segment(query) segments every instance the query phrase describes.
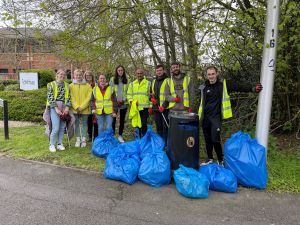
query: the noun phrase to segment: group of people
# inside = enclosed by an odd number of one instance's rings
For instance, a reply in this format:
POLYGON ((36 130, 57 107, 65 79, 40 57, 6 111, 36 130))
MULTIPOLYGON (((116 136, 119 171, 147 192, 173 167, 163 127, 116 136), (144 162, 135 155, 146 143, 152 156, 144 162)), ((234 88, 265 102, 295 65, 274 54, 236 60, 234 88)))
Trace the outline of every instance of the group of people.
MULTIPOLYGON (((166 73, 163 65, 157 65, 155 69, 156 78, 151 82, 145 78, 144 70, 141 67, 135 70, 136 79, 129 83, 124 67, 120 65, 116 67, 114 76, 107 82, 105 74, 100 74, 97 83, 91 71, 85 71, 85 73, 78 69, 74 71, 73 80, 72 84, 68 85, 65 81, 66 73, 62 70, 58 70, 56 76, 56 80, 48 84, 47 104, 50 109, 50 114, 52 126, 52 131, 50 135, 50 145, 49 150, 52 152, 65 149, 62 143, 65 125, 63 117, 71 112, 75 115, 75 130, 76 140, 75 147, 86 147, 87 135, 92 139, 102 132, 110 128, 115 132, 117 115, 119 114, 119 129, 117 137, 120 143, 124 142, 123 135, 126 114, 128 110, 138 112, 139 123, 131 123, 138 128, 140 137, 145 136, 147 129, 148 117, 153 115, 155 121, 157 132, 164 140, 167 144, 169 116, 169 113, 181 113, 185 112, 189 113, 196 112, 193 108, 192 96, 195 89, 191 81, 190 76, 182 72, 180 63, 173 62, 170 69, 171 74, 170 78, 166 73)), ((226 119, 232 117, 232 113, 229 95, 228 93, 234 91, 259 93, 262 89, 261 83, 257 83, 255 86, 249 85, 237 84, 218 77, 218 69, 214 66, 210 66, 206 68, 206 81, 199 87, 201 95, 200 104, 198 112, 204 135, 207 154, 207 159, 203 164, 208 164, 213 162, 213 148, 217 156, 218 163, 223 164, 223 155, 220 135, 222 119, 226 119)))

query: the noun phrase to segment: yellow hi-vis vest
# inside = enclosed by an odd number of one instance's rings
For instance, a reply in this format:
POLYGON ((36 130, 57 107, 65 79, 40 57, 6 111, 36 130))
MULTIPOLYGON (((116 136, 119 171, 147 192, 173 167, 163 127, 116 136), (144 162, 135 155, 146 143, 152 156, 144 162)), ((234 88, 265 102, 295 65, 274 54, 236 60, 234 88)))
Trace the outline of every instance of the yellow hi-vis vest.
POLYGON ((96 107, 96 114, 101 115, 104 108, 104 113, 107 114, 111 114, 113 111, 113 105, 111 99, 112 91, 111 93, 111 88, 109 85, 106 89, 104 96, 103 96, 99 86, 95 86, 93 90, 93 94, 95 99, 96 99, 95 105, 96 107))
MULTIPOLYGON (((51 82, 47 84, 47 88, 53 87, 52 88, 54 92, 54 99, 56 99, 58 95, 58 87, 56 81, 52 81, 54 82, 51 82)), ((65 96, 64 94, 65 99, 64 104, 68 104, 67 103, 69 96, 69 92, 68 83, 66 82, 64 82, 65 96)), ((46 106, 50 106, 50 104, 47 98, 46 106)))
MULTIPOLYGON (((116 98, 118 98, 118 85, 116 84, 114 84, 114 77, 112 77, 110 81, 110 86, 112 86, 114 91, 116 95, 116 98)), ((127 96, 128 86, 128 84, 123 84, 122 99, 125 100, 127 96)))
POLYGON ((127 95, 127 98, 129 102, 133 102, 131 101, 136 100, 138 101, 138 108, 139 110, 143 110, 145 108, 149 108, 150 106, 150 101, 149 101, 151 82, 144 78, 140 83, 136 80, 129 84, 127 95))
POLYGON ((136 101, 138 100, 133 100, 130 108, 129 115, 129 119, 133 120, 132 121, 132 127, 137 127, 141 128, 142 127, 140 114, 139 111, 138 107, 136 105, 136 101))
MULTIPOLYGON (((160 99, 160 105, 161 107, 166 98, 165 95, 165 87, 168 82, 169 85, 169 78, 165 78, 165 79, 161 85, 160 90, 159 101, 160 99)), ((155 94, 155 88, 154 90, 156 80, 155 79, 152 83, 152 92, 154 96, 155 94)), ((169 108, 168 106, 167 108, 169 108)))
MULTIPOLYGON (((230 96, 229 96, 227 91, 226 80, 224 79, 222 83, 223 83, 222 103, 222 115, 223 119, 227 119, 232 117, 232 111, 231 107, 230 96)), ((203 97, 204 95, 203 90, 205 86, 203 86, 203 87, 201 90, 201 100, 199 108, 198 113, 200 120, 203 118, 203 103, 204 105, 203 97)))
MULTIPOLYGON (((183 77, 183 103, 184 107, 189 107, 189 99, 188 86, 190 82, 190 77, 188 75, 185 75, 184 79, 183 77)), ((173 98, 176 98, 176 94, 174 84, 174 82, 172 76, 170 80, 169 78, 169 82, 170 92, 173 98)), ((175 106, 176 102, 169 102, 169 108, 171 108, 175 106)))

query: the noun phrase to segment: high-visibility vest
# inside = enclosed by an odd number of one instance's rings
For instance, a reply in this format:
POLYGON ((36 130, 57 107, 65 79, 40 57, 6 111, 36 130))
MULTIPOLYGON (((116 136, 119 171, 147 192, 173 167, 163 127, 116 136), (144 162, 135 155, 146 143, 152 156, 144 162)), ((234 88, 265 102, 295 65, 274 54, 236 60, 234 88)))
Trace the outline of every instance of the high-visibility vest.
POLYGON ((138 101, 138 108, 139 110, 143 110, 145 108, 149 108, 150 106, 150 101, 149 101, 151 82, 144 78, 140 83, 138 82, 140 81, 136 80, 129 84, 127 95, 127 98, 129 102, 133 102, 131 101, 136 100, 138 101))
MULTIPOLYGON (((188 75, 185 75, 184 79, 183 77, 183 103, 184 107, 189 107, 189 99, 188 86, 190 82, 190 77, 188 75)), ((169 78, 169 82, 170 92, 173 98, 176 98, 176 94, 174 84, 174 82, 172 76, 170 80, 169 78)), ((170 108, 174 107, 176 103, 174 102, 169 102, 169 108, 170 108)))
POLYGON ((109 85, 106 89, 104 96, 103 96, 99 86, 95 86, 93 90, 93 94, 95 99, 96 113, 96 114, 100 115, 103 113, 103 109, 105 114, 111 114, 113 111, 113 104, 111 99, 112 91, 111 87, 109 85))
MULTIPOLYGON (((58 94, 58 86, 56 82, 57 81, 52 81, 54 82, 51 82, 47 84, 47 88, 51 88, 49 87, 51 86, 54 92, 54 98, 56 101, 58 94)), ((68 83, 66 82, 64 82, 64 88, 65 92, 64 97, 65 98, 64 101, 65 99, 64 103, 66 106, 69 96, 69 92, 68 83)), ((46 106, 50 106, 50 104, 47 98, 46 106)))
MULTIPOLYGON (((221 107, 222 113, 222 117, 223 119, 227 119, 232 117, 232 111, 231 107, 230 96, 228 95, 226 81, 225 79, 222 81, 221 81, 223 84, 222 102, 222 109, 221 107)), ((198 112, 198 114, 200 118, 200 121, 203 117, 203 105, 204 103, 203 98, 204 94, 203 91, 205 87, 205 85, 203 85, 203 86, 201 89, 201 100, 198 112)))
POLYGON ((132 127, 137 127, 141 128, 142 127, 140 114, 139 111, 138 107, 136 105, 136 101, 138 100, 133 100, 130 108, 129 115, 129 119, 133 120, 132 121, 132 127))
MULTIPOLYGON (((168 82, 169 85, 169 78, 165 78, 161 85, 160 90, 159 98, 160 102, 160 105, 161 107, 166 98, 165 95, 165 87, 168 82)), ((155 84, 156 80, 155 79, 152 83, 152 92, 155 97, 155 84)))
MULTIPOLYGON (((116 84, 114 84, 114 77, 112 77, 110 82, 111 86, 112 86, 117 98, 118 98, 118 85, 116 84)), ((128 84, 123 84, 122 99, 126 99, 127 95, 128 88, 128 84)))

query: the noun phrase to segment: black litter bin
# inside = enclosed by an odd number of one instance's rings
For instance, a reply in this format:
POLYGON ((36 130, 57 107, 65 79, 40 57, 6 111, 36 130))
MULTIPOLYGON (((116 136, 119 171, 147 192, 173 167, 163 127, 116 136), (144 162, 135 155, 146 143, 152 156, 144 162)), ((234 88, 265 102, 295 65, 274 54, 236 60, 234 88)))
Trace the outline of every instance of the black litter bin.
POLYGON ((199 118, 197 114, 193 113, 184 113, 178 114, 170 113, 169 125, 170 125, 168 133, 168 141, 167 154, 170 160, 171 164, 171 169, 175 170, 179 168, 179 164, 183 164, 184 166, 193 168, 198 170, 199 166, 199 118))

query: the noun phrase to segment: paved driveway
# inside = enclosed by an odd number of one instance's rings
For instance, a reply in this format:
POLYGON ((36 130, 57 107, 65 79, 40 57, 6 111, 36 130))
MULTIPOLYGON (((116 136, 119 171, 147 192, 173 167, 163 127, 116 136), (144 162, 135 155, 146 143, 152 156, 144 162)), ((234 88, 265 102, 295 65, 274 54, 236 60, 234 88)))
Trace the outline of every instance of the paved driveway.
POLYGON ((176 190, 174 184, 159 188, 153 188, 140 182, 130 186, 120 182, 108 180, 98 173, 76 170, 37 163, 10 159, 5 157, 0 157, 0 224, 7 225, 21 225, 72 224, 77 225, 90 224, 124 225, 159 224, 182 225, 210 224, 251 225, 264 224, 269 225, 274 224, 295 225, 300 223, 300 196, 296 195, 267 193, 263 191, 251 190, 240 188, 236 194, 227 194, 210 191, 208 199, 193 200, 182 197, 176 190))

